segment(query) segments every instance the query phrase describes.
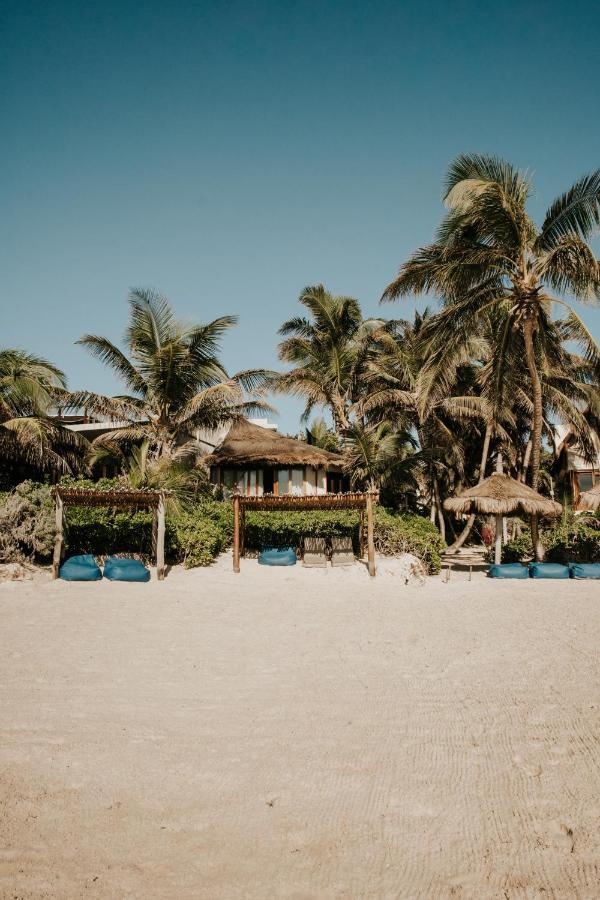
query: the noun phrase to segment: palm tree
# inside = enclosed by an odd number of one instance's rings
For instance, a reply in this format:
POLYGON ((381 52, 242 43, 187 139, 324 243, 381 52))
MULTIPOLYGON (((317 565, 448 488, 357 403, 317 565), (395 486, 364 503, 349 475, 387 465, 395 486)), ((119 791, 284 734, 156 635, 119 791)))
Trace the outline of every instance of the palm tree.
POLYGON ((363 320, 359 302, 353 298, 333 295, 321 284, 303 289, 299 299, 308 312, 309 316, 297 316, 285 322, 278 332, 285 338, 278 347, 281 360, 292 364, 294 368, 279 377, 277 386, 280 391, 290 393, 304 399, 305 407, 302 419, 306 422, 315 407, 324 407, 330 411, 337 434, 342 435, 351 426, 351 409, 364 387, 364 375, 367 362, 375 350, 375 339, 385 324, 382 320, 363 320))
POLYGON ((45 359, 18 349, 1 349, 0 354, 0 455, 13 463, 22 462, 34 466, 39 470, 60 473, 72 472, 81 463, 83 447, 87 442, 52 419, 51 414, 58 392, 66 387, 65 374, 45 359))
POLYGON ((247 392, 262 391, 275 375, 262 370, 249 370, 229 377, 218 358, 221 336, 238 321, 233 316, 223 316, 205 325, 187 325, 177 320, 167 299, 151 289, 133 289, 129 296, 130 315, 125 337, 128 355, 104 336, 86 335, 78 342, 116 373, 129 392, 112 398, 83 391, 70 395, 68 402, 72 408, 85 408, 123 424, 95 441, 114 448, 146 442, 150 459, 178 461, 194 455, 198 448, 196 434, 198 429, 214 429, 254 412, 271 409, 265 402, 248 398, 247 392))
MULTIPOLYGON (((552 302, 567 306, 566 327, 589 360, 598 365, 599 349, 583 322, 562 296, 567 292, 583 302, 600 297, 600 266, 588 242, 594 228, 600 225, 600 169, 582 178, 552 204, 538 228, 526 210, 531 185, 526 177, 505 161, 490 156, 468 155, 459 157, 449 168, 444 199, 449 209, 433 244, 420 249, 401 267, 399 275, 385 290, 382 300, 392 300, 406 295, 436 291, 443 299, 444 307, 436 321, 436 336, 432 336, 430 365, 439 373, 446 368, 464 341, 476 333, 483 312, 499 306, 504 315, 504 328, 497 341, 499 356, 517 333, 520 337, 530 382, 532 409, 531 434, 531 483, 535 490, 538 486, 543 422, 543 388, 540 373, 547 335, 552 326, 552 302)), ((535 516, 532 520, 532 536, 537 559, 544 557, 535 516)))
POLYGON ((384 421, 369 425, 355 423, 349 427, 345 443, 345 468, 348 473, 353 487, 361 486, 371 490, 379 490, 392 479, 400 476, 415 481, 411 474, 419 458, 414 454, 415 442, 410 433, 397 431, 389 422, 384 421))
POLYGON ((340 447, 339 441, 334 431, 331 430, 323 417, 316 417, 306 429, 306 441, 310 444, 329 451, 334 452, 339 451, 340 447))

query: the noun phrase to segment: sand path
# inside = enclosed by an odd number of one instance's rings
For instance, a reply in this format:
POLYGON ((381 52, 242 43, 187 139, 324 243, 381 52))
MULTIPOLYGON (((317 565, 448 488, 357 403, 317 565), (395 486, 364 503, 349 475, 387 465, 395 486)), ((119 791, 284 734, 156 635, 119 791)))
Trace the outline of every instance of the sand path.
POLYGON ((10 584, 0 588, 2 651, 0 659, 0 896, 10 898, 291 898, 597 898, 600 894, 600 587, 594 583, 454 581, 407 588, 391 577, 373 579, 341 573, 261 570, 249 560, 245 578, 235 577, 226 566, 188 573, 174 571, 163 585, 10 584))

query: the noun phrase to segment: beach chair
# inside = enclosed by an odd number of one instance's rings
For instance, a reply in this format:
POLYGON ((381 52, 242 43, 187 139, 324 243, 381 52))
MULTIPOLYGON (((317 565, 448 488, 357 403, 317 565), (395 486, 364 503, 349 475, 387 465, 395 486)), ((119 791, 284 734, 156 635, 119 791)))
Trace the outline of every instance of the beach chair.
POLYGON ((588 579, 600 579, 600 563, 570 563, 569 565, 571 578, 579 580, 588 579))
POLYGON ((531 562, 529 568, 529 573, 531 578, 538 579, 568 579, 570 576, 569 566, 563 565, 559 563, 545 562, 531 562))
POLYGON ((355 558, 351 536, 341 536, 331 538, 332 549, 331 560, 332 566, 340 566, 353 565, 355 562, 355 558))
POLYGON ((269 547, 262 550, 259 555, 258 560, 259 565, 273 566, 278 567, 295 565, 297 561, 296 553, 292 547, 269 547))
POLYGON ((105 560, 104 569, 104 576, 108 579, 113 581, 134 582, 146 582, 150 580, 150 571, 138 560, 130 558, 123 558, 111 557, 105 560))
POLYGON ((102 573, 93 555, 89 554, 74 556, 68 559, 61 565, 59 573, 60 578, 67 581, 96 581, 102 579, 102 573))
POLYGON ((322 568, 327 566, 327 556, 325 539, 321 537, 304 537, 303 565, 309 567, 320 567, 322 568))

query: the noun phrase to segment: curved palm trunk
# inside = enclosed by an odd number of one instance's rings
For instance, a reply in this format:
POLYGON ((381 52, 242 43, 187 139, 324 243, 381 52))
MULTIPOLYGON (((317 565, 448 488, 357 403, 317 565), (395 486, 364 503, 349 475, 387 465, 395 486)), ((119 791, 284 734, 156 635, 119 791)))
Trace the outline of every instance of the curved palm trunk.
MULTIPOLYGON (((540 464, 543 409, 541 381, 537 369, 533 340, 534 330, 534 320, 528 317, 524 322, 523 329, 526 361, 531 380, 532 386, 533 418, 531 436, 531 487, 537 491, 540 464)), ((531 531, 535 560, 541 562, 546 554, 539 535, 538 516, 531 516, 531 531)))
MULTIPOLYGON (((493 429, 491 425, 486 425, 486 428, 483 445, 478 483, 481 483, 484 479, 492 433, 493 429)), ((460 534, 450 546, 449 550, 457 550, 461 548, 469 536, 475 521, 476 516, 473 514, 468 517, 467 522, 463 530, 460 534)))

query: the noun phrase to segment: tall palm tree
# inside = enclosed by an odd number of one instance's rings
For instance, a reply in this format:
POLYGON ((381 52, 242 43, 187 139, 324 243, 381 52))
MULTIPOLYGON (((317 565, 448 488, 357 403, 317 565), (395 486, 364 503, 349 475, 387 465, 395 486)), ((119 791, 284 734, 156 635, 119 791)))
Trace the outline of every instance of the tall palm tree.
POLYGON ((303 289, 299 299, 309 315, 294 317, 285 322, 278 331, 285 338, 278 347, 281 360, 292 364, 293 368, 279 377, 277 389, 300 397, 306 402, 302 420, 307 421, 314 407, 324 407, 330 411, 337 434, 342 435, 351 426, 351 408, 364 388, 364 375, 367 362, 374 352, 376 336, 385 325, 381 319, 363 320, 359 302, 353 298, 333 295, 321 284, 303 289))
POLYGON ((45 359, 22 350, 9 348, 0 350, 0 455, 13 463, 22 462, 35 466, 39 470, 53 472, 72 472, 82 461, 82 448, 87 442, 55 421, 51 416, 58 392, 67 386, 64 373, 45 359))
POLYGON ((104 445, 117 446, 146 443, 149 459, 181 460, 197 451, 196 433, 198 429, 213 429, 251 413, 271 409, 263 401, 248 398, 247 393, 260 391, 269 384, 274 375, 263 370, 249 370, 229 377, 218 358, 221 336, 238 321, 233 316, 224 316, 204 325, 188 325, 176 320, 169 300, 151 289, 133 289, 129 296, 129 324, 125 334, 128 353, 121 350, 106 337, 86 335, 78 342, 117 374, 128 392, 119 396, 107 397, 83 391, 70 395, 68 402, 71 407, 84 408, 124 424, 96 440, 104 445))
POLYGON ((414 453, 415 442, 410 433, 397 431, 389 422, 384 421, 368 425, 357 423, 351 425, 346 436, 345 449, 345 468, 349 475, 353 487, 361 486, 371 490, 379 490, 392 479, 399 476, 414 482, 412 473, 419 459, 414 453))
POLYGON ((340 443, 334 431, 332 431, 323 417, 315 417, 306 430, 306 441, 310 444, 332 452, 337 452, 340 448, 340 443))
MULTIPOLYGON (((531 183, 522 173, 500 158, 478 155, 462 155, 450 166, 446 182, 445 201, 450 210, 438 230, 435 243, 417 250, 401 268, 398 277, 386 288, 382 300, 392 300, 407 295, 434 291, 443 299, 444 307, 437 319, 437 333, 431 343, 431 364, 441 373, 462 343, 477 331, 480 317, 489 308, 501 307, 506 324, 498 340, 499 351, 518 334, 521 339, 530 382, 532 409, 531 434, 531 485, 538 487, 543 421, 543 390, 540 372, 547 334, 552 325, 552 302, 568 307, 565 322, 572 339, 579 343, 588 359, 598 365, 599 349, 585 325, 563 296, 567 292, 583 302, 600 297, 600 266, 587 240, 600 224, 600 169, 580 179, 551 205, 538 228, 526 209, 531 183)), ((536 558, 544 557, 535 516, 531 522, 536 558)))

